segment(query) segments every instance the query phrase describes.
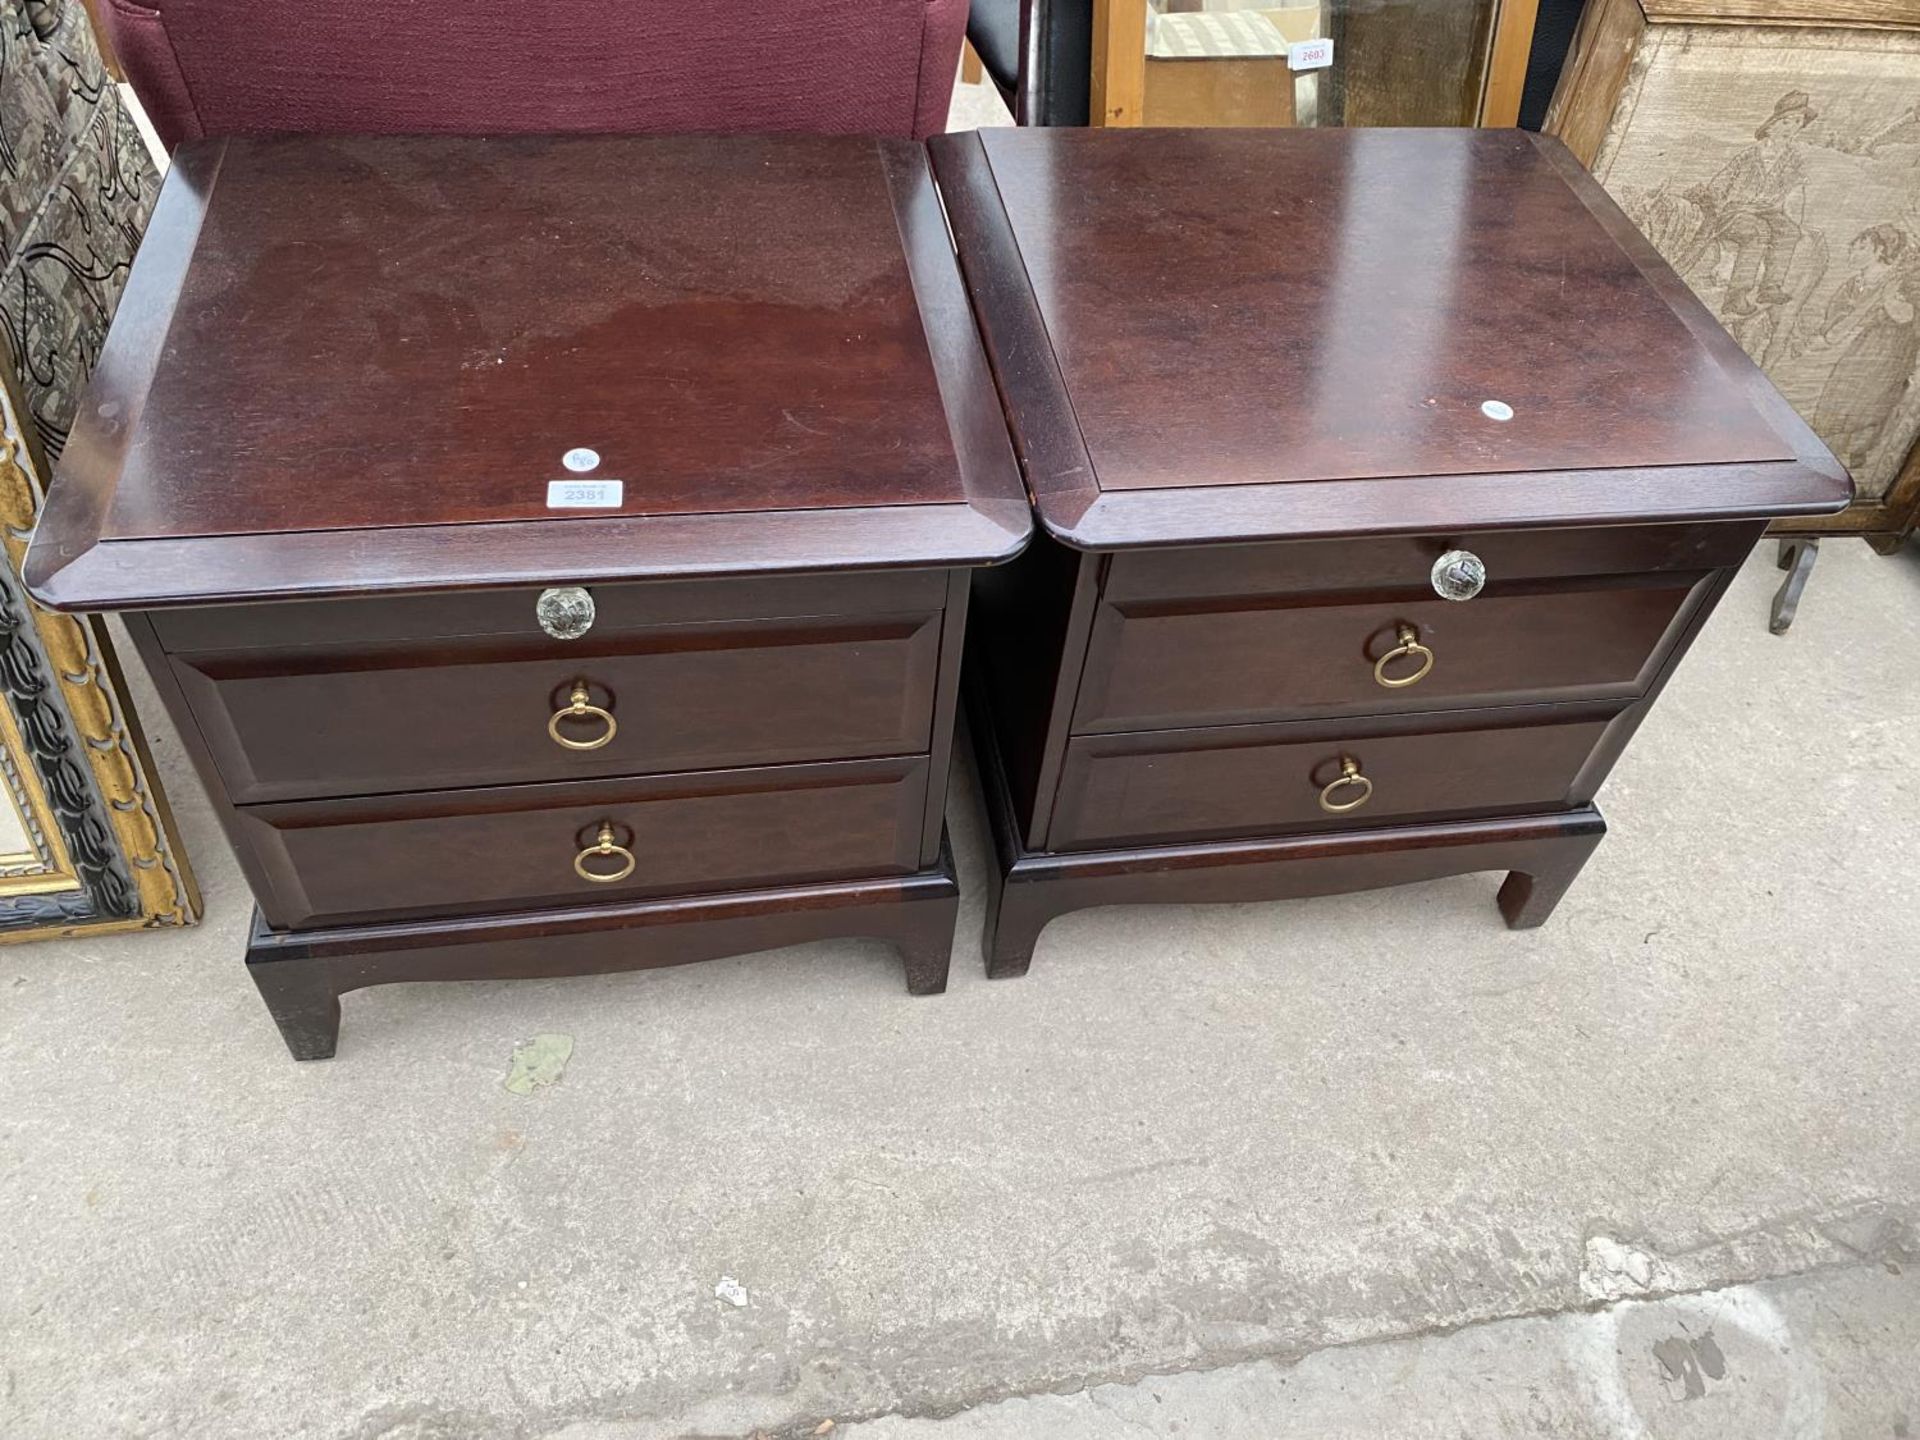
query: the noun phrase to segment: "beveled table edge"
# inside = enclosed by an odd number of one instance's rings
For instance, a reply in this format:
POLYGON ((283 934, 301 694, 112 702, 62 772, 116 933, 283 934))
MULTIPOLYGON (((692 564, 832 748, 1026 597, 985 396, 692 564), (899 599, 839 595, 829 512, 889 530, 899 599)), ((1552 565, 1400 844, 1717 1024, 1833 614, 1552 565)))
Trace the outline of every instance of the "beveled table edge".
POLYGON ((1103 551, 1190 544, 1423 535, 1641 524, 1742 522, 1834 513, 1850 502, 1852 485, 1794 461, 1758 465, 1666 467, 1654 470, 1522 472, 1185 488, 1175 491, 1106 491, 1068 501, 1035 501, 1046 534, 1076 550, 1103 551), (1694 504, 1700 482, 1742 487, 1743 503, 1713 496, 1694 504), (1602 480, 1616 481, 1620 492, 1605 504, 1591 504, 1602 480), (1448 493, 1436 504, 1435 482, 1444 479, 1448 493))
POLYGON ((928 146, 1034 507, 1044 532, 1076 550, 1114 550, 1152 545, 1394 535, 1637 523, 1744 521, 1833 514, 1850 504, 1855 488, 1844 467, 1599 185, 1558 139, 1523 132, 1716 363, 1744 393, 1795 458, 1773 461, 1391 477, 1148 489, 1102 490, 980 135, 969 132, 933 137, 928 146))
POLYGON ((22 570, 28 593, 55 611, 112 611, 474 589, 919 568, 969 568, 1001 563, 1021 553, 1032 536, 1033 516, 1024 500, 982 500, 966 504, 699 515, 287 533, 263 546, 258 536, 217 536, 88 543, 70 555, 37 533, 22 570))
POLYGON ((181 147, 139 252, 21 570, 29 595, 55 611, 103 611, 456 589, 909 568, 967 568, 1000 563, 1017 555, 1032 537, 1034 521, 925 149, 905 142, 872 142, 888 190, 942 403, 965 501, 806 510, 762 510, 246 534, 103 539, 101 535, 229 144, 220 138, 181 147))

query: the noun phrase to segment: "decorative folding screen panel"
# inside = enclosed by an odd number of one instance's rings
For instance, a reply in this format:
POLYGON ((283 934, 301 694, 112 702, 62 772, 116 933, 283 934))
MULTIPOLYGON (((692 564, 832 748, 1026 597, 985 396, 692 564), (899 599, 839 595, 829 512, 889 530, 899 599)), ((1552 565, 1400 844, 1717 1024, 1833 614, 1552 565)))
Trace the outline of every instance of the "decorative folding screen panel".
POLYGON ((120 929, 192 923, 200 905, 124 693, 102 621, 43 612, 24 596, 17 571, 48 477, 102 343, 158 185, 151 158, 107 77, 80 0, 0 0, 0 537, 9 563, 0 569, 0 942, 86 928, 120 929))
POLYGON ((1814 0, 1759 6, 1739 0, 1591 0, 1546 125, 1568 144, 1854 473, 1860 497, 1841 523, 1806 526, 1895 537, 1911 527, 1920 496, 1920 4, 1913 0, 1814 0))

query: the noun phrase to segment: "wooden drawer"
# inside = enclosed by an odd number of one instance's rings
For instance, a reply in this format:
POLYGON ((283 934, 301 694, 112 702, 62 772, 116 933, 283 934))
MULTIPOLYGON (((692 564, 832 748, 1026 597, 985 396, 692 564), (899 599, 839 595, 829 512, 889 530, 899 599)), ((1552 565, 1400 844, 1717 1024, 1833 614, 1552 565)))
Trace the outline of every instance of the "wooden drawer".
POLYGON ((535 612, 542 589, 523 587, 384 596, 364 599, 198 606, 150 611, 154 631, 165 650, 180 652, 365 645, 394 641, 435 641, 485 636, 512 637, 565 648, 651 628, 776 619, 930 612, 945 604, 947 572, 922 569, 865 573, 654 581, 587 586, 597 614, 585 640, 553 641, 540 629, 535 612))
MULTIPOLYGON (((1047 848, 1062 850, 1256 836, 1410 819, 1512 813, 1567 805, 1582 771, 1616 712, 1611 706, 1544 706, 1354 723, 1341 729, 1319 722, 1076 738, 1068 747, 1047 848), (1340 775, 1342 757, 1352 758, 1374 789, 1364 806, 1331 816, 1318 806, 1322 789, 1340 775)), ((1357 786, 1334 794, 1335 802, 1356 798, 1357 786)))
MULTIPOLYGON (((539 633, 306 644, 275 651, 238 649, 173 654, 168 660, 234 803, 393 792, 927 752, 929 748, 942 612, 927 610, 896 615, 596 628, 578 641, 558 641, 539 633), (548 722, 580 685, 618 724, 613 739, 596 750, 565 749, 549 735, 548 722)), ((604 733, 602 720, 588 717, 561 722, 561 734, 583 742, 604 733)))
POLYGON ((1611 526, 1157 548, 1115 554, 1102 588, 1105 598, 1115 603, 1278 596, 1343 596, 1354 600, 1369 592, 1431 596, 1428 572, 1439 555, 1454 549, 1469 549, 1486 563, 1491 595, 1516 582, 1559 582, 1587 577, 1701 571, 1740 565, 1760 535, 1760 525, 1716 523, 1611 526))
POLYGON ((552 785, 535 785, 244 807, 236 812, 236 836, 246 848, 263 915, 277 929, 407 917, 463 914, 908 873, 916 871, 929 763, 915 757, 552 785), (591 883, 575 874, 574 858, 595 841, 603 824, 636 859, 631 876, 616 883, 591 883))
MULTIPOLYGON (((1703 595, 1709 578, 1701 573, 1657 572, 1633 576, 1490 584, 1483 594, 1462 604, 1439 599, 1428 589, 1362 603, 1271 594, 1224 598, 1103 600, 1097 610, 1072 728, 1080 734, 1271 720, 1318 713, 1373 714, 1467 706, 1630 698, 1644 692, 1703 595), (1389 688, 1376 679, 1375 663, 1399 645, 1402 625, 1434 655, 1430 670, 1414 684, 1389 688)), ((1389 680, 1417 674, 1422 656, 1394 658, 1384 672, 1389 680)))

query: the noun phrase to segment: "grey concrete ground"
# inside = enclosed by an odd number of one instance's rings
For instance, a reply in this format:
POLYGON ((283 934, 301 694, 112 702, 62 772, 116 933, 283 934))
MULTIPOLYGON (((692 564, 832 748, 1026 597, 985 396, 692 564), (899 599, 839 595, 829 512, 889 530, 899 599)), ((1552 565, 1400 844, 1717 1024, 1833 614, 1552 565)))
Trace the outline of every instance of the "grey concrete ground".
MULTIPOLYGON (((339 1058, 292 1064, 238 965, 246 897, 168 732, 152 722, 209 902, 199 931, 17 947, 1 952, 0 1433, 13 1440, 124 1436, 251 1440, 599 1440, 812 1432, 822 1423, 942 1415, 1010 1397, 1211 1371, 951 1422, 953 1435, 1133 1434, 1129 1410, 1184 1436, 1524 1434, 1635 1436, 1625 1403, 1669 1416, 1646 1435, 1896 1437, 1919 1425, 1914 1283, 1893 1276, 1920 1252, 1920 990, 1912 883, 1920 820, 1920 563, 1831 545, 1791 635, 1766 634, 1767 557, 1743 575, 1603 797, 1614 831, 1545 929, 1514 935, 1497 923, 1492 876, 1287 904, 1091 911, 1052 927, 1027 979, 988 983, 977 960, 978 904, 965 909, 950 994, 913 1000, 883 947, 838 943, 636 976, 382 989, 348 996, 339 1058), (1691 1349, 1667 1358, 1706 1377, 1701 1398, 1664 1404, 1654 1345, 1712 1333, 1725 1377, 1691 1349), (537 1035, 570 1037, 563 1074, 558 1041, 508 1089, 516 1047, 537 1035), (1608 1302, 1716 1290, 1669 1315, 1608 1302), (1796 1397, 1769 1430, 1739 1406, 1766 1395, 1796 1397), (1278 1394, 1297 1396, 1304 1430, 1279 1425, 1278 1394)), ((976 891, 982 839, 965 789, 951 807, 964 871, 976 891)), ((935 1433, 889 1421, 873 1437, 935 1433)))
POLYGON ((1624 1301, 1593 1313, 1492 1322, 1453 1333, 1320 1351, 1295 1364, 1263 1361, 1057 1395, 1015 1398, 940 1419, 887 1418, 828 1431, 839 1440, 1116 1440, 1120 1437, 1258 1437, 1262 1440, 1445 1440, 1544 1437, 1560 1440, 1782 1440, 1786 1437, 1905 1437, 1920 1423, 1920 1278, 1878 1264, 1656 1301, 1624 1301))

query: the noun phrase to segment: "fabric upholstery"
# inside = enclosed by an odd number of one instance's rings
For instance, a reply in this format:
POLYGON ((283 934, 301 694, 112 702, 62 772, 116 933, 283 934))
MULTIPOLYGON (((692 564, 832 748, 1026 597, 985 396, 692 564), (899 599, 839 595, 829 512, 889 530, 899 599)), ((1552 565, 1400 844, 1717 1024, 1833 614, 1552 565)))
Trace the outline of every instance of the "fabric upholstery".
POLYGON ((157 189, 157 175, 150 155, 107 78, 81 0, 0 0, 0 348, 44 454, 55 457, 63 447, 81 391, 97 359, 157 189))
POLYGON ((304 0, 298 5, 239 0, 106 0, 101 14, 127 75, 166 145, 209 135, 282 131, 493 133, 796 130, 922 137, 944 128, 968 0, 788 0, 774 4, 696 3, 692 0, 496 0, 304 0))

